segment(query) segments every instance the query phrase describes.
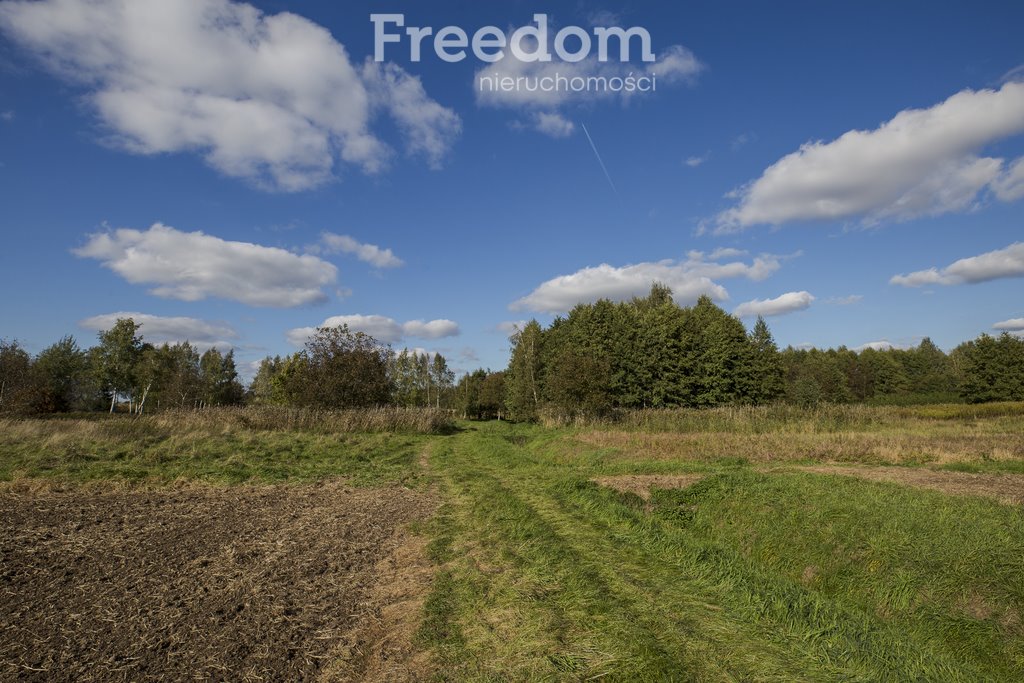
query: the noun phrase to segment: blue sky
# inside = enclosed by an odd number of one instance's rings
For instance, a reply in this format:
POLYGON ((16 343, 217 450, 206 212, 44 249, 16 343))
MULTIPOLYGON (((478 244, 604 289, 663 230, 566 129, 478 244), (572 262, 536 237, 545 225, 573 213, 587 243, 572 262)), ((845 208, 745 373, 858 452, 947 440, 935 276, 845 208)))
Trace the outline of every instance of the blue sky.
POLYGON ((307 330, 331 319, 360 326, 400 347, 440 350, 459 369, 506 366, 510 323, 535 317, 545 323, 577 301, 641 294, 654 278, 669 281, 683 305, 704 291, 737 314, 765 314, 779 344, 858 347, 869 343, 914 344, 926 335, 946 349, 988 330, 1024 331, 1022 217, 1024 186, 1024 5, 1017 3, 523 3, 151 2, 0 1, 0 275, 0 334, 37 351, 69 332, 86 343, 118 312, 146 314, 142 332, 154 341, 183 339, 234 346, 243 362, 296 350, 307 330), (387 47, 383 64, 374 62, 373 12, 404 13, 407 26, 515 29, 544 12, 552 27, 638 26, 650 32, 657 61, 550 63, 441 61, 426 41, 421 62, 410 61, 407 43, 387 47), (571 75, 658 74, 657 92, 536 96, 526 92, 481 96, 477 78, 491 70, 530 75, 540 66, 571 75))

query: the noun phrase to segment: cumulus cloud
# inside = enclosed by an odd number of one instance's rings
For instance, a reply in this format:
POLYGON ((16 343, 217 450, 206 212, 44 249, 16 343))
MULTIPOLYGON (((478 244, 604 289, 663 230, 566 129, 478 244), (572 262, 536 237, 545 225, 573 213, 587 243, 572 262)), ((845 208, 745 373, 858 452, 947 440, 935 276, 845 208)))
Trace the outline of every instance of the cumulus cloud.
POLYGON ((323 234, 321 241, 328 253, 342 253, 354 255, 360 260, 379 268, 392 268, 404 265, 403 261, 399 258, 388 248, 382 248, 376 245, 360 242, 348 235, 340 235, 328 232, 323 234))
POLYGON ((551 137, 558 138, 568 137, 575 131, 575 124, 558 113, 538 112, 533 119, 533 127, 538 131, 551 137))
POLYGON ((233 346, 232 341, 238 338, 237 332, 227 324, 207 321, 189 317, 167 317, 135 312, 116 312, 93 316, 80 321, 78 325, 84 329, 100 332, 110 330, 118 319, 132 318, 140 327, 139 331, 145 341, 157 345, 165 343, 172 344, 187 341, 201 350, 213 347, 228 348, 233 346))
POLYGON ((996 180, 993 184, 993 190, 996 196, 1000 199, 1007 202, 1013 201, 1024 198, 1024 156, 1014 162, 1001 177, 996 180))
POLYGON ((928 285, 942 285, 973 284, 1003 278, 1024 277, 1024 242, 1017 242, 1003 249, 991 251, 977 256, 961 259, 943 268, 935 267, 906 274, 895 275, 890 279, 890 283, 907 287, 918 287, 928 285))
POLYGON ((192 301, 215 297, 262 307, 292 307, 327 300, 322 288, 335 282, 337 275, 335 266, 312 255, 297 255, 283 249, 263 246, 247 242, 229 241, 199 232, 183 232, 157 222, 147 230, 122 229, 91 235, 85 245, 72 251, 79 257, 95 259, 131 283, 156 285, 149 292, 161 297, 192 301))
MULTIPOLYGON (((328 317, 319 327, 339 327, 346 324, 350 330, 365 333, 384 343, 395 344, 407 337, 413 337, 423 339, 436 339, 460 335, 459 325, 452 320, 440 319, 428 321, 416 320, 401 323, 392 318, 379 315, 350 314, 328 317)), ((316 330, 316 327, 301 327, 286 331, 286 339, 295 346, 302 346, 316 330)))
POLYGON ((733 312, 737 317, 770 316, 777 316, 807 309, 816 298, 807 291, 789 292, 772 299, 756 299, 739 304, 733 312))
POLYGON ((459 335, 459 325, 453 321, 446 319, 437 319, 431 321, 415 320, 406 322, 402 326, 403 333, 407 336, 416 337, 426 339, 435 339, 459 335))
POLYGON ((728 292, 714 279, 744 277, 757 282, 766 278, 780 268, 780 258, 769 254, 758 256, 749 263, 737 261, 722 263, 708 259, 705 253, 691 250, 684 261, 672 261, 646 262, 618 267, 607 264, 584 268, 572 274, 559 276, 543 283, 528 295, 512 303, 510 309, 554 313, 566 312, 579 303, 590 303, 603 298, 619 301, 647 294, 655 281, 671 287, 675 301, 683 305, 692 304, 700 295, 705 294, 719 301, 728 299, 728 292))
POLYGON ((444 107, 428 96, 419 78, 410 75, 401 68, 391 63, 381 64, 368 58, 364 63, 362 75, 371 95, 371 101, 387 111, 405 136, 408 154, 423 154, 432 169, 439 169, 446 154, 461 131, 461 120, 452 110, 444 107))
POLYGON ((360 69, 353 65, 347 52, 323 27, 290 12, 268 15, 249 4, 219 0, 168 2, 161 0, 14 0, 0 4, 0 29, 37 56, 51 70, 85 87, 86 99, 113 135, 111 141, 134 153, 196 152, 217 171, 277 190, 301 191, 331 180, 338 160, 371 173, 383 169, 393 152, 369 127, 377 114, 390 114, 405 137, 408 152, 423 155, 435 167, 459 131, 459 117, 427 96, 419 80, 394 65, 365 64, 360 69))
POLYGON ((861 219, 868 224, 888 219, 901 220, 962 210, 975 204, 980 193, 989 187, 997 198, 1008 202, 1024 193, 1021 177, 1024 172, 1017 163, 1006 171, 1003 159, 979 156, 984 146, 1024 132, 1024 83, 1009 82, 997 90, 965 90, 930 108, 904 110, 875 130, 851 130, 831 142, 810 142, 767 168, 759 178, 730 194, 739 203, 717 216, 716 233, 734 232, 756 224, 780 224, 793 221, 861 219))
POLYGON ((616 59, 603 62, 598 61, 596 46, 591 56, 577 62, 567 62, 555 59, 549 62, 518 60, 507 48, 502 59, 484 66, 476 72, 474 81, 476 100, 479 105, 498 107, 545 107, 550 111, 562 105, 574 102, 617 99, 624 100, 637 94, 598 88, 576 92, 563 87, 544 89, 533 84, 546 77, 572 79, 604 78, 624 78, 632 73, 634 77, 657 77, 658 87, 693 82, 704 67, 690 50, 681 45, 673 45, 659 52, 656 62, 638 65, 620 62, 616 59), (518 87, 507 89, 490 86, 504 78, 525 79, 516 81, 518 87))
POLYGON ((993 325, 993 329, 1004 331, 1010 331, 1015 332, 1020 331, 1024 331, 1024 318, 1018 318, 1014 319, 1009 319, 1004 321, 998 322, 993 325))

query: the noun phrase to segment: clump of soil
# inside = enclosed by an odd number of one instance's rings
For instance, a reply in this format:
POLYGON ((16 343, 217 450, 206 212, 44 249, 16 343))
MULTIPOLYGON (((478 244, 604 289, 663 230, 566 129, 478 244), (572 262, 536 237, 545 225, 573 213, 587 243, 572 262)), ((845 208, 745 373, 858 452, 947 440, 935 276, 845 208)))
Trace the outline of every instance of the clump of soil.
MULTIPOLYGON (((381 623, 391 598, 409 598, 392 585, 404 578, 391 569, 417 556, 403 525, 429 517, 436 504, 428 494, 402 488, 352 489, 339 481, 317 485, 219 488, 195 485, 160 489, 108 489, 28 490, 6 485, 0 495, 0 678, 46 681, 219 679, 223 680, 312 680, 352 659, 348 677, 362 677, 366 651, 412 657, 407 645, 381 646, 360 624, 381 623)), ((419 574, 413 592, 424 591, 430 575, 419 574)))
POLYGON ((633 475, 606 476, 593 479, 594 483, 622 492, 633 493, 648 501, 651 496, 651 489, 680 489, 685 488, 704 478, 703 474, 667 475, 633 475))

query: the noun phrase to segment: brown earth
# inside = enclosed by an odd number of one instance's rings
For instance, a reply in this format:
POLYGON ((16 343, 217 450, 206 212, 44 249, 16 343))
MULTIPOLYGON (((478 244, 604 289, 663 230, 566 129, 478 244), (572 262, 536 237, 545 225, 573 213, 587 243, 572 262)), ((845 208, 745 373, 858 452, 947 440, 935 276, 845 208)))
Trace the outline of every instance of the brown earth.
POLYGON ((0 488, 0 679, 51 681, 170 680, 310 680, 329 677, 350 680, 416 680, 428 663, 411 646, 420 603, 431 576, 420 539, 412 538, 403 526, 431 515, 436 502, 427 494, 402 488, 353 489, 338 481, 319 485, 215 488, 196 485, 158 489, 38 488, 10 485, 0 488))
POLYGON ((705 475, 700 474, 678 475, 656 475, 623 475, 599 477, 592 480, 597 484, 614 489, 621 492, 627 492, 636 494, 645 500, 649 500, 651 495, 651 489, 655 488, 662 489, 683 489, 702 479, 705 475))
POLYGON ((934 470, 921 468, 891 467, 851 467, 829 466, 808 466, 793 468, 806 472, 852 476, 873 481, 894 483, 934 490, 953 495, 967 495, 993 498, 1005 504, 1024 504, 1024 475, 1007 473, 970 473, 934 470))

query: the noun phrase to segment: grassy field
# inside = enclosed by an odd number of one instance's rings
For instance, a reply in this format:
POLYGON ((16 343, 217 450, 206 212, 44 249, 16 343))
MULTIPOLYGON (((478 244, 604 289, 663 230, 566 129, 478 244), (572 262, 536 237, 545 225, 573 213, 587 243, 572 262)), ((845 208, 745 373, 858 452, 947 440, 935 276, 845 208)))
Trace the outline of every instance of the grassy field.
POLYGON ((639 413, 613 423, 554 428, 506 423, 468 423, 435 434, 259 428, 238 423, 182 426, 167 422, 77 421, 0 423, 0 480, 126 480, 156 483, 195 479, 220 483, 309 482, 341 476, 360 486, 403 485, 433 492, 441 506, 431 520, 418 526, 435 575, 422 605, 415 641, 436 680, 518 680, 997 681, 1024 680, 1024 507, 1004 502, 1006 491, 1024 490, 1024 405, 903 408, 833 407, 810 412, 784 408, 639 413))

